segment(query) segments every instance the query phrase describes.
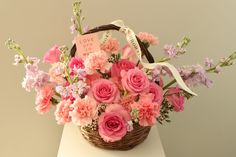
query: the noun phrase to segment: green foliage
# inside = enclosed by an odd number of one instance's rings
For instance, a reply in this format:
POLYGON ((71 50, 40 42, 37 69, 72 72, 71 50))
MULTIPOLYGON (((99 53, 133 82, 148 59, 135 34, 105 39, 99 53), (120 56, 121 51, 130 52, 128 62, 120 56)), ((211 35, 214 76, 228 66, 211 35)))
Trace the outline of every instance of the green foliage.
POLYGON ((157 119, 157 121, 161 124, 163 124, 165 122, 171 122, 169 115, 171 111, 172 113, 173 109, 173 106, 168 103, 168 101, 164 100, 161 106, 160 113, 160 115, 157 119))

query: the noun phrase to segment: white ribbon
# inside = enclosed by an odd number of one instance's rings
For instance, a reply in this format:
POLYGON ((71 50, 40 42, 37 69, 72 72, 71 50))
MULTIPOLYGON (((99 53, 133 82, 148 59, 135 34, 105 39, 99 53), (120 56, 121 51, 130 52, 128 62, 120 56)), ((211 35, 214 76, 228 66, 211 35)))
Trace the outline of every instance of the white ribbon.
MULTIPOLYGON (((125 23, 121 20, 117 20, 110 23, 119 27, 120 27, 120 30, 118 30, 126 35, 126 38, 130 46, 135 50, 136 54, 140 61, 143 66, 148 69, 153 69, 157 66, 159 65, 162 66, 166 66, 171 72, 176 81, 182 89, 191 94, 197 96, 197 94, 190 90, 184 82, 180 75, 178 71, 174 66, 167 62, 151 63, 146 63, 142 61, 142 53, 138 42, 136 38, 136 36, 132 29, 131 29, 123 24, 125 23)), ((102 41, 102 43, 104 43, 110 38, 112 34, 111 31, 106 31, 103 36, 102 41)))

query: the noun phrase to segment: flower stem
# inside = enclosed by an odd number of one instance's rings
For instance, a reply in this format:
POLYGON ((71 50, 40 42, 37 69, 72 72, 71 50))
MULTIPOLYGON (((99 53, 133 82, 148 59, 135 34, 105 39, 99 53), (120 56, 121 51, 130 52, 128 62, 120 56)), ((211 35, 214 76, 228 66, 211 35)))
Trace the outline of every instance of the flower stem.
POLYGON ((174 78, 173 80, 168 83, 168 84, 163 87, 163 90, 165 90, 176 82, 176 80, 174 78))

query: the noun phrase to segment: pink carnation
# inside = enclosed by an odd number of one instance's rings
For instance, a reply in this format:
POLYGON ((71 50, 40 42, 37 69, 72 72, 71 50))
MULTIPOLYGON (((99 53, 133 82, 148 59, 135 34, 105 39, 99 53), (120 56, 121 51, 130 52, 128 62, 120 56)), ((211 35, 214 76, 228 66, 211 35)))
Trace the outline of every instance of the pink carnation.
POLYGON ((156 84, 157 83, 152 82, 151 84, 150 82, 149 91, 152 95, 153 93, 154 98, 153 96, 153 101, 158 102, 156 103, 161 104, 163 100, 163 91, 161 87, 156 84))
POLYGON ((52 64, 58 62, 60 59, 61 52, 58 45, 53 46, 50 50, 49 50, 46 52, 43 58, 43 60, 45 63, 49 63, 52 64))
POLYGON ((96 113, 97 107, 97 105, 95 100, 89 97, 86 97, 82 99, 79 96, 74 102, 72 105, 73 109, 70 113, 70 115, 72 118, 72 122, 77 125, 81 126, 85 126, 92 123, 92 120, 96 118, 97 116, 97 111, 96 113))
POLYGON ((128 95, 123 97, 119 100, 119 104, 121 104, 125 109, 126 110, 129 112, 131 112, 131 104, 133 104, 135 100, 135 97, 137 96, 130 94, 128 95))
POLYGON ((93 96, 98 102, 103 103, 108 103, 117 102, 120 96, 120 93, 117 87, 112 81, 105 79, 100 79, 96 81, 92 84, 92 86, 91 91, 93 96))
POLYGON ((147 91, 149 87, 150 83, 145 73, 139 69, 137 68, 133 69, 131 69, 127 72, 123 70, 122 72, 121 70, 122 83, 123 87, 129 91, 129 92, 136 93, 141 93, 147 91))
POLYGON ((138 117, 140 126, 152 126, 156 124, 156 119, 160 114, 160 104, 156 103, 157 102, 152 102, 152 98, 153 99, 151 94, 147 94, 149 95, 144 95, 140 96, 140 97, 139 101, 134 103, 131 105, 132 109, 137 109, 139 114, 138 117))
POLYGON ((129 124, 128 126, 128 121, 132 120, 130 115, 121 105, 117 104, 112 104, 107 107, 105 112, 100 116, 98 121, 99 131, 100 136, 102 137, 105 142, 114 142, 122 139, 126 134, 128 130, 129 124))
POLYGON ((123 70, 128 71, 130 69, 136 68, 134 67, 136 66, 135 63, 132 62, 126 59, 122 59, 120 60, 116 63, 113 64, 111 70, 111 76, 114 77, 120 77, 120 72, 123 70))
POLYGON ((74 68, 79 69, 83 69, 84 68, 84 64, 82 59, 78 57, 75 57, 71 58, 71 59, 69 63, 69 67, 72 71, 74 68))
POLYGON ((64 77, 65 69, 66 68, 64 64, 60 62, 58 62, 51 65, 53 66, 49 69, 49 72, 50 80, 55 83, 63 85, 67 82, 66 81, 64 77))
POLYGON ((181 91, 180 88, 176 87, 172 87, 174 88, 169 88, 166 94, 166 98, 169 103, 174 107, 174 111, 177 112, 183 111, 184 109, 184 96, 181 95, 181 91))
POLYGON ((62 100, 57 106, 57 108, 55 112, 54 113, 57 123, 60 125, 70 122, 71 122, 71 116, 69 114, 70 110, 71 112, 73 108, 71 106, 71 101, 62 100))
POLYGON ((153 35, 149 33, 145 32, 139 32, 138 34, 138 38, 143 42, 153 45, 157 45, 159 42, 157 38, 158 37, 156 37, 153 35))
POLYGON ((36 110, 41 114, 47 113, 50 109, 52 105, 50 99, 51 101, 51 99, 54 94, 54 92, 51 86, 52 85, 45 85, 45 86, 38 90, 37 89, 36 101, 37 102, 35 102, 37 106, 36 105, 36 110))
POLYGON ((101 45, 101 49, 106 52, 110 53, 118 51, 119 47, 119 43, 117 39, 113 38, 111 38, 103 44, 101 45))
POLYGON ((103 73, 107 72, 110 69, 111 65, 108 61, 108 57, 106 53, 104 51, 98 52, 90 53, 85 60, 85 69, 88 74, 92 74, 96 72, 98 70, 99 70, 103 73))

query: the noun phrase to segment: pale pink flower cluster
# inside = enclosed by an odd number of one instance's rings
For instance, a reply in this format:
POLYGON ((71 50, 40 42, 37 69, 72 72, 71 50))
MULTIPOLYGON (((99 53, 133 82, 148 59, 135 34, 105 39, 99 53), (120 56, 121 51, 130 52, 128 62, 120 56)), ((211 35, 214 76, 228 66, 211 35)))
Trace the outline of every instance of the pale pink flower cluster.
POLYGON ((55 87, 56 92, 60 94, 62 97, 66 99, 70 97, 71 96, 75 99, 77 97, 81 96, 86 93, 87 93, 88 88, 87 84, 83 81, 81 81, 81 80, 77 82, 64 87, 65 86, 59 85, 55 87))
POLYGON ((72 25, 70 26, 71 34, 75 34, 77 30, 77 28, 76 19, 74 15, 73 17, 72 15, 71 20, 72 25))
POLYGON ((62 85, 66 83, 65 76, 65 72, 66 68, 64 64, 60 62, 58 62, 51 65, 53 66, 49 69, 50 81, 55 83, 58 84, 62 85))
POLYGON ((186 52, 186 49, 177 47, 173 45, 167 44, 165 45, 164 46, 164 53, 170 57, 171 58, 177 57, 178 53, 182 53, 186 52))
POLYGON ((207 57, 206 59, 205 57, 205 66, 208 68, 212 68, 214 66, 213 59, 211 59, 207 57))
POLYGON ((197 65, 188 66, 184 66, 179 68, 179 72, 181 76, 185 82, 189 87, 197 86, 198 85, 202 85, 200 84, 207 86, 207 87, 211 87, 212 86, 212 82, 209 78, 206 72, 206 71, 201 65, 197 64, 197 65))
POLYGON ((157 45, 159 43, 158 38, 151 34, 146 32, 139 32, 137 36, 138 36, 138 37, 142 42, 147 43, 151 45, 157 45))
POLYGON ((30 92, 33 89, 37 90, 44 86, 44 85, 48 83, 49 79, 49 75, 43 71, 39 70, 38 65, 37 65, 39 61, 35 62, 34 64, 30 64, 30 63, 25 65, 26 74, 22 83, 22 87, 26 89, 26 91, 30 92))
POLYGON ((23 62, 23 57, 21 55, 17 54, 14 56, 14 61, 13 65, 18 65, 22 60, 23 62))

